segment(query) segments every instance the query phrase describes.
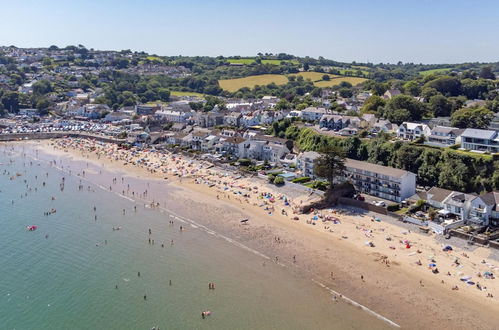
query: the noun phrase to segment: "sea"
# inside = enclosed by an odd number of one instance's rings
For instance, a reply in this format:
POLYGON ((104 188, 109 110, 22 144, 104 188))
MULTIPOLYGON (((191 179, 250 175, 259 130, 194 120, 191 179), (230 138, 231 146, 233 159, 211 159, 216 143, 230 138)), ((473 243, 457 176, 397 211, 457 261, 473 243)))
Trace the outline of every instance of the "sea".
POLYGON ((96 165, 44 153, 33 143, 0 144, 0 329, 269 329, 386 329, 391 325, 348 303, 334 301, 331 293, 317 283, 273 262, 267 256, 202 225, 202 219, 187 219, 165 207, 149 207, 147 188, 167 199, 175 190, 161 182, 133 179, 96 165), (133 197, 123 193, 131 183, 139 193, 133 197), (201 318, 203 310, 212 312, 205 318, 201 318), (37 226, 36 230, 29 231, 27 226, 37 226), (209 283, 214 283, 215 289, 209 289, 209 283))

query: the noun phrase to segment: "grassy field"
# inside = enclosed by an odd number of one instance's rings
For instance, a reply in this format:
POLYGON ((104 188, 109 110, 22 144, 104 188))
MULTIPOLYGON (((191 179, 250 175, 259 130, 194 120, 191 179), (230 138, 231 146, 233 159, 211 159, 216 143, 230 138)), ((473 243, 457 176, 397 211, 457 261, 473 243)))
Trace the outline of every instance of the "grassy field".
POLYGON ((367 80, 368 79, 356 77, 340 77, 342 76, 331 79, 330 81, 319 81, 314 83, 315 86, 322 88, 330 87, 338 85, 343 81, 348 82, 354 86, 355 86, 367 80))
POLYGON ((252 58, 243 58, 239 59, 229 59, 226 61, 232 64, 242 64, 246 65, 254 63, 255 60, 252 58))
POLYGON ((189 92, 175 91, 171 91, 170 94, 171 96, 175 96, 179 97, 184 96, 193 96, 197 97, 204 98, 204 94, 195 92, 189 92))
POLYGON ((261 75, 250 76, 243 78, 231 79, 219 80, 219 84, 221 88, 230 92, 235 92, 244 87, 253 88, 257 85, 267 85, 273 83, 280 85, 286 84, 288 80, 285 75, 271 74, 267 74, 261 75))
MULTIPOLYGON (((242 58, 238 59, 227 59, 227 63, 228 62, 232 64, 238 64, 247 65, 252 64, 255 62, 255 58, 242 58)), ((290 62, 298 65, 298 61, 292 60, 287 60, 267 59, 262 59, 262 64, 280 65, 282 61, 286 62, 290 62)))
MULTIPOLYGON (((257 85, 266 85, 273 83, 280 85, 286 84, 288 80, 287 76, 275 74, 268 74, 264 75, 256 75, 243 78, 219 80, 219 84, 221 88, 230 92, 235 92, 244 87, 253 88, 257 85)), ((301 72, 296 74, 302 76, 306 79, 313 81, 315 86, 323 88, 339 85, 340 82, 345 81, 350 83, 355 86, 367 80, 366 78, 350 77, 346 77, 328 74, 332 78, 328 81, 323 81, 322 77, 325 73, 315 72, 301 72)))
POLYGON ((154 56, 148 56, 145 58, 151 61, 156 61, 154 60, 158 61, 161 61, 161 58, 154 56))
POLYGON ((419 72, 419 74, 425 76, 436 73, 443 73, 448 72, 452 69, 446 68, 441 68, 439 69, 434 69, 422 71, 419 72))
MULTIPOLYGON (((322 77, 326 74, 325 73, 315 72, 301 72, 296 75, 302 76, 305 79, 309 79, 314 82, 321 81, 322 81, 322 77)), ((327 74, 331 79, 339 77, 340 76, 329 74, 327 74)))

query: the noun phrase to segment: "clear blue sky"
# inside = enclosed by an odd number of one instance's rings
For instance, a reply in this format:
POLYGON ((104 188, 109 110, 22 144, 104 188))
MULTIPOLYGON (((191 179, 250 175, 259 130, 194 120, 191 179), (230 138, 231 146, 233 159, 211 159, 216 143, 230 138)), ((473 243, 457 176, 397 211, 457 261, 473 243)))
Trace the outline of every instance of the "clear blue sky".
POLYGON ((32 47, 56 45, 61 46, 82 44, 89 48, 119 50, 123 49, 142 50, 160 55, 254 55, 259 52, 285 52, 301 56, 324 57, 341 61, 402 62, 440 63, 474 61, 499 61, 499 1, 483 0, 478 1, 466 0, 342 0, 267 0, 239 1, 217 0, 82 0, 78 1, 60 0, 0 0, 0 44, 32 47))

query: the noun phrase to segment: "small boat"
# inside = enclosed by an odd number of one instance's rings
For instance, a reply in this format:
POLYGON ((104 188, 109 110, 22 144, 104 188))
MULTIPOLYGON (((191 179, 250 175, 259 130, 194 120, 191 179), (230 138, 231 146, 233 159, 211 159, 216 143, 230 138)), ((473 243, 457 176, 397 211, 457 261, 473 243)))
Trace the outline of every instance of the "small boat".
POLYGON ((28 225, 27 227, 26 225, 26 230, 31 231, 35 231, 37 228, 37 226, 35 225, 28 225))

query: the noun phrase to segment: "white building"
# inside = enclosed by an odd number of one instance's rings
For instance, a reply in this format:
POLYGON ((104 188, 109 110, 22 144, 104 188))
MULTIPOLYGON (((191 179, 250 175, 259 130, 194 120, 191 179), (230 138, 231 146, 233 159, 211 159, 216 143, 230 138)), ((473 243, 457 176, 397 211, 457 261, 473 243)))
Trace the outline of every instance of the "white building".
POLYGON ((304 120, 313 121, 317 121, 321 119, 323 115, 327 114, 329 112, 324 108, 309 107, 307 108, 302 110, 301 116, 304 120))
POLYGON ((431 130, 428 125, 419 123, 403 122, 398 128, 397 133, 397 137, 404 139, 411 140, 413 140, 423 136, 427 137, 431 135, 431 130))
POLYGON ((188 118, 192 115, 188 112, 169 110, 163 110, 161 111, 157 111, 155 114, 156 117, 165 120, 169 122, 180 123, 186 123, 188 118))
POLYGON ((461 146, 463 149, 479 151, 494 153, 499 153, 499 131, 489 130, 474 129, 468 128, 462 133, 461 138, 461 146))

